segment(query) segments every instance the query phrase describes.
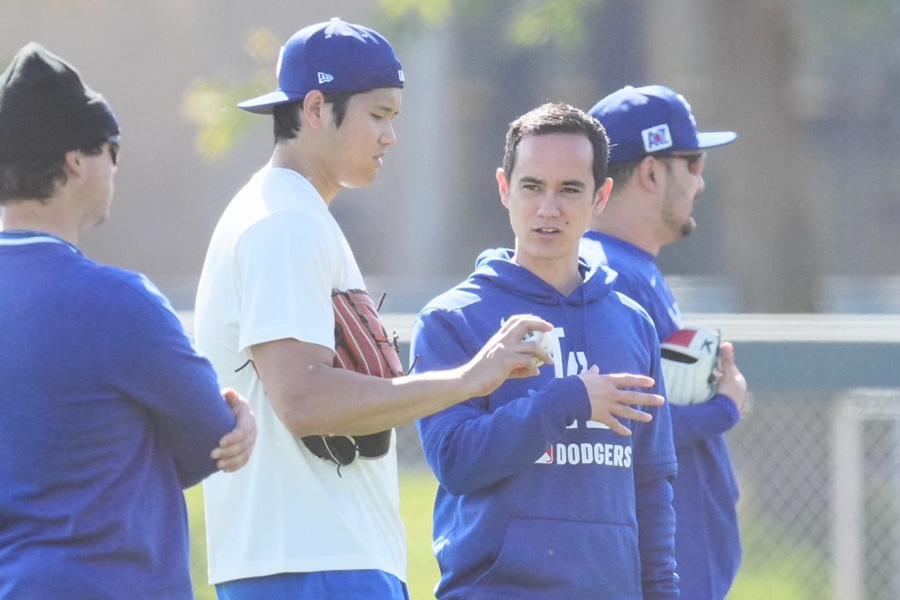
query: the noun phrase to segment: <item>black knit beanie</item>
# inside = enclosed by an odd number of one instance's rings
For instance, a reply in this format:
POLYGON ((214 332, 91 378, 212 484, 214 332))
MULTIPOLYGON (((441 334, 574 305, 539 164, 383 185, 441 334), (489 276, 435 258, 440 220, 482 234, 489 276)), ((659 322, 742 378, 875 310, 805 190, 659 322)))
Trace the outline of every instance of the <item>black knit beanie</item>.
POLYGON ((77 71, 63 60, 45 49, 39 44, 31 42, 19 50, 10 65, 0 77, 0 161, 46 157, 63 154, 71 150, 89 147, 119 133, 118 123, 110 106, 102 96, 83 84, 77 71))

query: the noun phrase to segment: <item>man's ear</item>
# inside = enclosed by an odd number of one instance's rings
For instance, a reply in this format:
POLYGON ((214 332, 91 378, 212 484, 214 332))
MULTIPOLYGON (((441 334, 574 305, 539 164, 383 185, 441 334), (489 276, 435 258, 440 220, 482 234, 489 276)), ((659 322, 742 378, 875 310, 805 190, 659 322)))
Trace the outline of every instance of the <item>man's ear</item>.
POLYGON ((599 215, 605 207, 609 199, 612 187, 614 186, 612 178, 607 177, 603 184, 598 188, 595 194, 593 216, 599 215))
POLYGON ((640 186, 651 191, 656 191, 659 187, 661 170, 665 168, 664 163, 653 156, 646 156, 640 161, 635 169, 634 178, 640 186))
POLYGON ((64 160, 64 168, 76 178, 81 176, 84 168, 84 154, 79 150, 72 150, 65 153, 64 160))
POLYGON ((498 184, 498 189, 501 199, 502 204, 509 210, 508 195, 509 197, 509 184, 504 171, 502 168, 498 168, 496 172, 496 177, 498 184))
POLYGON ((325 99, 323 93, 318 90, 313 90, 307 93, 302 103, 301 112, 301 118, 305 126, 307 123, 311 129, 320 129, 323 125, 323 114, 325 107, 325 99))

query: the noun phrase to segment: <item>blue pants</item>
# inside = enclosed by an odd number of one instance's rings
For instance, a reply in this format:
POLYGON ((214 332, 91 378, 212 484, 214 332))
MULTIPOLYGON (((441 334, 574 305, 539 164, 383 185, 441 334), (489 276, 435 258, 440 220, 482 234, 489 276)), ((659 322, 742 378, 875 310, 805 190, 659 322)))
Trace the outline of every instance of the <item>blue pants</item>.
POLYGON ((219 600, 292 600, 299 599, 344 600, 410 600, 406 585, 395 576, 376 570, 352 570, 350 571, 331 571, 307 573, 287 573, 261 577, 229 581, 215 585, 219 600))

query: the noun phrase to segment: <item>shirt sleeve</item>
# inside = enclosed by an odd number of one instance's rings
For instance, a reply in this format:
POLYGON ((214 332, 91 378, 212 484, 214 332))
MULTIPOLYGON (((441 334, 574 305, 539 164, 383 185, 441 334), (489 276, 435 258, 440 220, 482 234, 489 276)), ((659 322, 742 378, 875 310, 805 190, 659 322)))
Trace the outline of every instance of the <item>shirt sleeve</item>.
POLYGON ((304 218, 308 213, 283 211, 257 223, 244 232, 237 245, 235 254, 240 318, 239 348, 241 352, 253 345, 288 337, 334 349, 334 326, 331 291, 335 284, 335 274, 341 267, 339 246, 335 244, 327 228, 314 218, 304 218))
POLYGON ((114 387, 146 409, 152 435, 156 437, 160 449, 172 457, 182 488, 191 487, 218 469, 209 455, 223 436, 235 427, 235 418, 220 392, 216 375, 209 361, 197 353, 184 331, 180 321, 168 301, 147 278, 135 274, 134 279, 125 281, 111 296, 107 313, 110 335, 104 356, 114 387))
POLYGON ((717 394, 707 402, 688 405, 680 405, 670 404, 674 436, 677 449, 692 445, 709 438, 717 436, 726 432, 736 425, 740 418, 740 414, 734 402, 727 396, 723 394, 717 394))
MULTIPOLYGON (((590 405, 584 385, 576 376, 562 379, 552 378, 538 390, 523 390, 523 395, 505 403, 495 410, 489 410, 488 398, 473 398, 416 421, 426 459, 442 486, 455 495, 472 493, 496 483, 529 467, 540 457, 550 443, 562 436, 567 425, 578 419, 590 419, 590 405)), ((467 349, 462 340, 469 339, 440 312, 432 311, 419 316, 413 330, 411 355, 416 362, 415 372, 424 372, 457 367, 466 363, 477 350, 467 349)))
POLYGON ((644 600, 674 599, 678 597, 678 577, 675 573, 676 566, 674 556, 675 512, 672 504, 673 496, 672 477, 661 477, 636 483, 636 514, 638 521, 639 548, 641 559, 641 577, 644 600))
MULTIPOLYGON (((666 406, 658 407, 642 407, 653 415, 653 421, 635 424, 635 456, 642 457, 635 462, 636 515, 638 520, 639 544, 643 597, 648 600, 678 598, 677 577, 675 573, 675 533, 676 521, 674 508, 672 504, 673 492, 672 482, 677 470, 670 413, 666 406)), ((650 374, 657 382, 650 391, 664 395, 658 341, 652 328, 646 339, 653 357, 650 374)))

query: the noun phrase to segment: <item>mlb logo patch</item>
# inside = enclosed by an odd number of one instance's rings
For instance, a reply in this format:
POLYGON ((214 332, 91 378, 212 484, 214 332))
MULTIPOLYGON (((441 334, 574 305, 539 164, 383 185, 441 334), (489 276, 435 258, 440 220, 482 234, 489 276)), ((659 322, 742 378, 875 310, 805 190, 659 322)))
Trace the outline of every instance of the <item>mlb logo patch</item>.
POLYGON ((673 143, 668 125, 662 124, 641 131, 645 152, 650 153, 672 147, 673 143))
POLYGON ((548 449, 540 458, 535 461, 535 464, 553 464, 554 460, 553 459, 553 446, 551 445, 548 449))

